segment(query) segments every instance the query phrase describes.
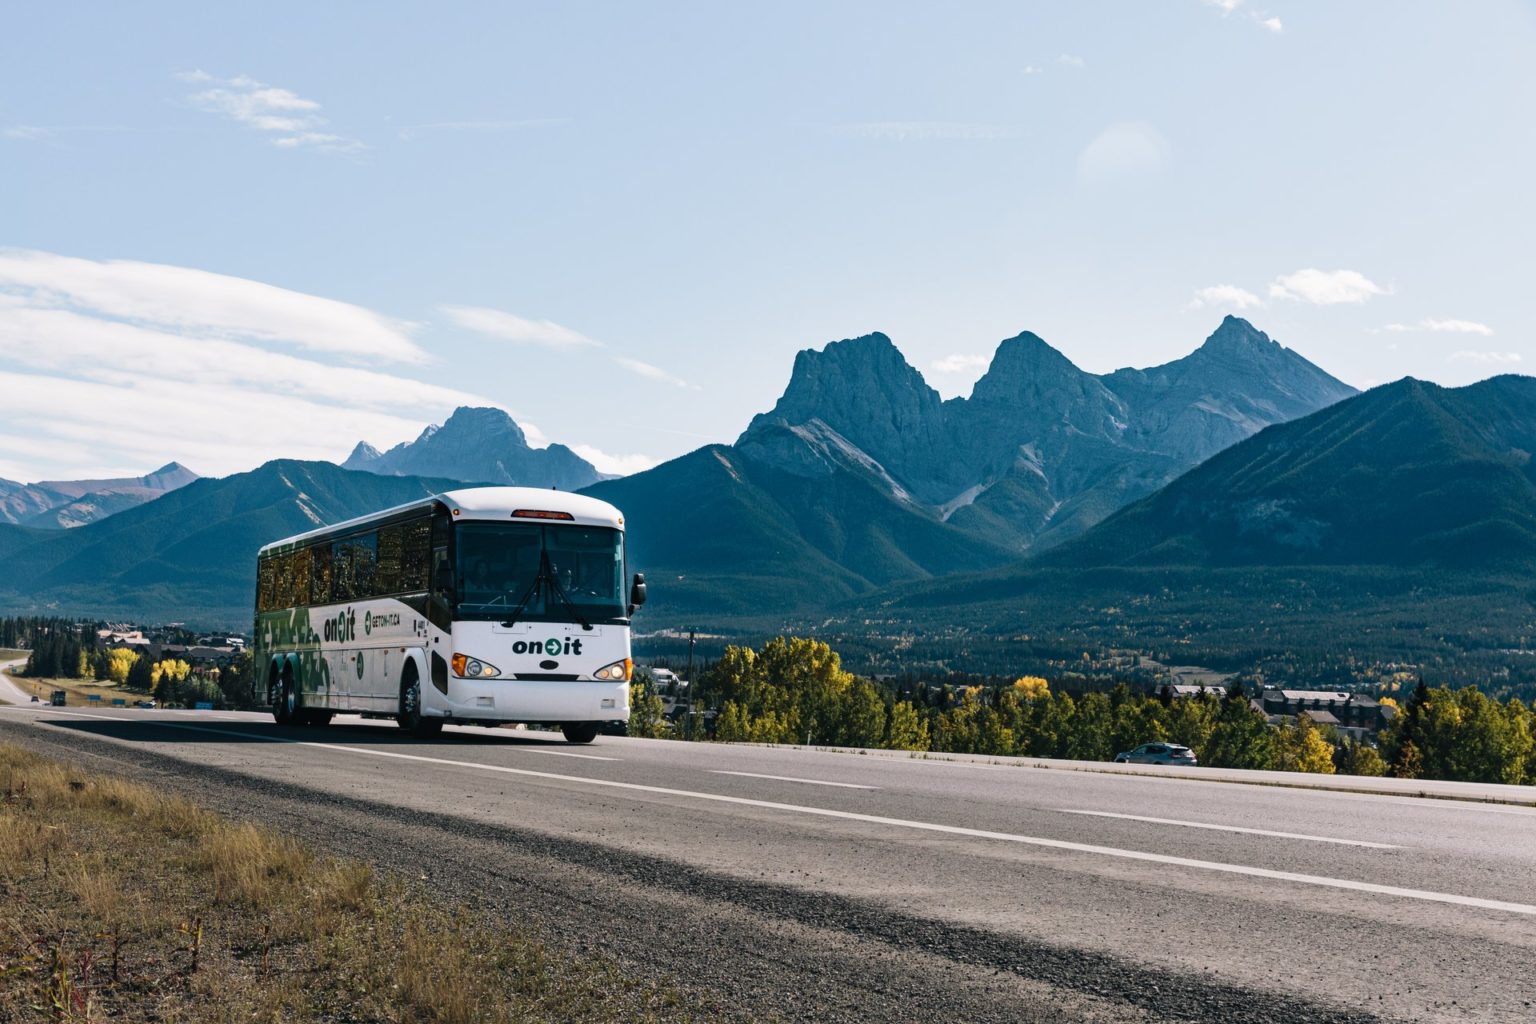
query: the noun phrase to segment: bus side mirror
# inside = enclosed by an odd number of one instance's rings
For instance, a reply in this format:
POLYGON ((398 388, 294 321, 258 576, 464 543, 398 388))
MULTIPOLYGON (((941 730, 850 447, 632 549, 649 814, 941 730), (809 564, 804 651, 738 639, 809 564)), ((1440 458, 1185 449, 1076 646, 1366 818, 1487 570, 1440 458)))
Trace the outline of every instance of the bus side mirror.
POLYGON ((629 603, 633 608, 638 608, 645 603, 647 596, 647 590, 644 575, 640 573, 635 573, 630 594, 629 603))

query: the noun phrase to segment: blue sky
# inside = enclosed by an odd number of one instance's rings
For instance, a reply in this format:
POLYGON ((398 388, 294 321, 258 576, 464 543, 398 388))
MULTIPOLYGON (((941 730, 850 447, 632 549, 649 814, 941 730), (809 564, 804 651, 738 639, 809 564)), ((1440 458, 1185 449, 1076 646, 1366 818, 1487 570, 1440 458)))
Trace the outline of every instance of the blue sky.
POLYGON ((502 405, 543 438, 571 444, 610 471, 632 470, 736 434, 783 389, 795 350, 881 329, 944 395, 966 394, 999 339, 1032 329, 1091 372, 1161 362, 1189 352, 1231 311, 1358 387, 1412 375, 1453 385, 1529 367, 1536 167, 1536 16, 1528 3, 1142 1, 1115 3, 262 4, 26 5, 7 10, 0 45, 0 477, 26 480, 146 471, 172 458, 217 475, 279 456, 341 459, 358 439, 392 445, 466 401, 502 405))

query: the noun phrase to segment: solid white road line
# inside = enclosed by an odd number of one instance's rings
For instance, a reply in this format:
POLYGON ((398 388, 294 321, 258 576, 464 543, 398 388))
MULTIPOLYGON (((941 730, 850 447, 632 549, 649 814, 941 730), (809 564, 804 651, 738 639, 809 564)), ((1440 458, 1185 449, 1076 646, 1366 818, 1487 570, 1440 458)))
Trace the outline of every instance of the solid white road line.
POLYGON ((880 788, 875 786, 783 776, 738 771, 718 770, 711 770, 711 774, 718 774, 797 783, 862 790, 874 790, 880 788))
POLYGON ((1377 849, 1401 849, 1397 845, 1374 842, 1226 825, 1100 811, 1056 808, 1061 813, 1127 820, 1254 835, 1329 843, 1377 849))
MULTIPOLYGON (((346 753, 484 771, 607 789, 655 794, 878 825, 1021 844, 1029 846, 1336 889, 1534 916, 1536 905, 1518 903, 1210 861, 1052 839, 997 832, 832 809, 545 772, 398 752, 283 738, 216 727, 160 721, 162 728, 191 730, 346 753)), ((122 721, 110 716, 71 714, 70 716, 122 721)))
POLYGON ((620 758, 564 751, 548 750, 531 747, 509 746, 504 749, 522 752, 529 752, 548 755, 600 761, 620 761, 620 758))

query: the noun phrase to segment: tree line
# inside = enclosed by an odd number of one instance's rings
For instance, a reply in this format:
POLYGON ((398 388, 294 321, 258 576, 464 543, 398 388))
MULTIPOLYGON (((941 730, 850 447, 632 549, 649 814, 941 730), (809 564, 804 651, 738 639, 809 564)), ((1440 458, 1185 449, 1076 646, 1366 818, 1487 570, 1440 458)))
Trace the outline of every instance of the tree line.
POLYGON ((187 705, 202 702, 243 705, 250 691, 251 653, 243 652, 228 666, 194 666, 180 658, 155 659, 129 648, 97 647, 96 625, 59 619, 0 619, 0 640, 7 636, 5 629, 8 623, 16 632, 9 634, 17 643, 31 646, 23 673, 29 677, 97 682, 154 698, 163 705, 187 705))
MULTIPOLYGON (((1055 690, 1044 676, 1024 676, 1000 685, 916 685, 905 697, 843 669, 837 652, 818 639, 779 637, 757 649, 733 645, 697 680, 698 702, 710 709, 710 728, 696 737, 725 741, 819 744, 904 750, 1105 761, 1144 742, 1171 742, 1192 748, 1202 764, 1213 767, 1536 784, 1536 709, 1519 699, 1495 700, 1475 688, 1428 687, 1422 680, 1402 706, 1383 698, 1397 713, 1372 743, 1345 737, 1301 713, 1273 727, 1239 680, 1222 695, 1174 697, 1168 689, 1139 693, 1123 683, 1103 692, 1070 693, 1055 690)), ((679 731, 661 715, 662 702, 643 677, 634 684, 630 729, 635 735, 669 735, 679 731)))

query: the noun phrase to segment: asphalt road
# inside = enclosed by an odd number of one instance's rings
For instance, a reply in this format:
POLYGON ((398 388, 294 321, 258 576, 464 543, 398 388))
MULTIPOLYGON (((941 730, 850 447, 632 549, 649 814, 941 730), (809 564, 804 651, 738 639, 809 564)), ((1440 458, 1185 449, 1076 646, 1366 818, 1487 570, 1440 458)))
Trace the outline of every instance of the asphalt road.
POLYGON ((328 729, 279 729, 264 715, 42 707, 0 707, 0 738, 71 752, 93 764, 157 778, 224 808, 270 821, 499 913, 532 917, 572 950, 600 949, 636 968, 671 971, 754 1020, 1147 1020, 1258 1021, 1395 1019, 1492 1022, 1536 1020, 1536 810, 1517 806, 1200 781, 1200 769, 1155 777, 843 752, 603 738, 589 747, 568 747, 554 734, 450 728, 436 741, 413 740, 392 726, 340 719, 328 729))

